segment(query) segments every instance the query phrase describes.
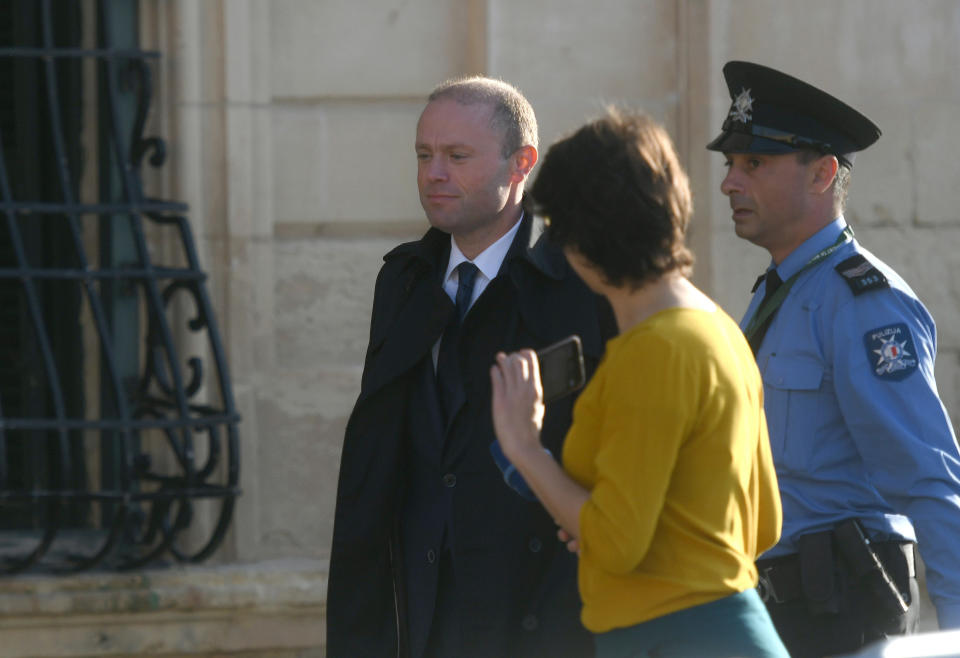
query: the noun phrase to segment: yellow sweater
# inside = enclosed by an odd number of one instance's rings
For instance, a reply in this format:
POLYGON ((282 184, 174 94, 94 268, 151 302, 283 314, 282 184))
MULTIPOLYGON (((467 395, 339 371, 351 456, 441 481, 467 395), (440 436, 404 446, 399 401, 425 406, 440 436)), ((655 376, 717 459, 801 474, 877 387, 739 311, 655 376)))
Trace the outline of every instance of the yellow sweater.
POLYGON ((573 422, 563 449, 563 468, 592 494, 580 513, 579 589, 583 601, 582 620, 587 629, 597 633, 631 625, 743 591, 758 583, 754 559, 779 539, 781 509, 763 409, 762 384, 750 349, 737 325, 725 312, 675 308, 660 312, 608 342, 603 362, 576 403, 573 422))

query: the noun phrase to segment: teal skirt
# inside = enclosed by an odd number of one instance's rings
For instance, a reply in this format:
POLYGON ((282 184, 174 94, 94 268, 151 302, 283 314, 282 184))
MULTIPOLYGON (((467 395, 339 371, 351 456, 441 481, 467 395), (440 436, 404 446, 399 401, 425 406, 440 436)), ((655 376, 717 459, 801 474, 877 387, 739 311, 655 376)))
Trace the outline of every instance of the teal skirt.
POLYGON ((694 657, 701 658, 790 658, 776 631, 765 607, 753 588, 709 603, 682 610, 632 626, 594 635, 596 647, 596 658, 694 657))

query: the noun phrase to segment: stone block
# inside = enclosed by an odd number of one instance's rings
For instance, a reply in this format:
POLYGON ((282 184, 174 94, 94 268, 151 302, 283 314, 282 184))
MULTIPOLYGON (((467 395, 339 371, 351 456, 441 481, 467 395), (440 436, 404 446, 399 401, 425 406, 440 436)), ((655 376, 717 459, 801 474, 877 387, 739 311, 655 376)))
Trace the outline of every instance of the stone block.
POLYGON ((911 134, 915 144, 916 160, 916 188, 915 195, 917 202, 916 224, 960 228, 960 211, 955 194, 958 182, 956 162, 957 155, 960 151, 960 132, 956 127, 960 98, 949 103, 939 102, 920 105, 912 116, 914 122, 911 134))
POLYGON ((802 9, 765 0, 723 0, 711 3, 713 32, 721 64, 728 59, 745 59, 780 68, 840 96, 859 109, 870 97, 914 105, 919 96, 957 96, 956 76, 952 64, 960 54, 956 33, 960 20, 960 7, 950 0, 932 0, 919 6, 894 0, 849 0, 839 4, 830 0, 811 0, 804 3, 802 9), (810 35, 815 35, 822 47, 811 48, 810 35))
POLYGON ((323 208, 327 205, 330 194, 329 173, 331 161, 336 162, 338 158, 328 147, 328 119, 321 106, 277 105, 271 112, 273 143, 273 205, 278 221, 315 221, 325 214, 323 208))
POLYGON ((588 3, 565 0, 551 3, 548 12, 540 4, 490 0, 488 55, 489 72, 517 85, 527 96, 537 113, 543 150, 563 133, 576 127, 611 103, 640 108, 665 124, 672 134, 677 130, 675 111, 678 100, 677 77, 677 40, 675 31, 663 27, 676 24, 676 2, 658 0, 639 3, 631 0, 604 0, 588 3))
POLYGON ((367 343, 375 280, 384 255, 400 242, 393 238, 365 240, 303 240, 278 242, 274 248, 275 277, 274 300, 275 347, 278 366, 289 372, 309 372, 321 364, 335 364, 339 366, 356 366, 362 364, 367 343))
POLYGON ((423 104, 420 100, 411 102, 294 104, 279 105, 272 113, 273 148, 273 204, 277 221, 317 223, 333 221, 406 220, 423 217, 416 186, 416 163, 413 147, 417 123, 423 104))
POLYGON ((953 160, 960 147, 960 136, 954 127, 959 103, 949 103, 936 101, 905 107, 881 106, 874 119, 885 133, 873 147, 858 156, 851 184, 847 215, 856 223, 866 225, 911 227, 916 226, 960 226, 960 211, 952 197, 943 193, 956 185, 956 175, 953 160))
POLYGON ((228 186, 230 179, 223 161, 226 156, 228 136, 228 129, 222 107, 197 107, 195 111, 200 113, 202 146, 201 150, 200 171, 196 172, 195 166, 181 175, 194 175, 198 173, 201 179, 202 189, 199 203, 189 200, 192 215, 202 217, 201 225, 205 234, 223 237, 230 235, 229 219, 227 215, 229 190, 228 186))
POLYGON ((163 64, 170 72, 173 83, 171 90, 171 102, 181 104, 209 105, 222 102, 224 98, 224 41, 222 7, 220 3, 172 2, 161 5, 166 12, 167 38, 165 44, 163 64))
POLYGON ((260 494, 260 469, 255 467, 256 461, 250 459, 250 455, 256 455, 259 450, 259 426, 257 412, 257 396, 259 388, 256 382, 240 381, 234 383, 234 393, 237 409, 242 418, 239 427, 240 461, 240 485, 242 492, 236 503, 233 522, 218 557, 227 561, 251 562, 262 554, 259 546, 260 494))
POLYGON ((341 447, 346 422, 359 390, 360 368, 325 368, 318 365, 309 372, 276 372, 261 377, 257 406, 258 427, 249 429, 258 433, 259 443, 255 457, 246 463, 256 463, 259 486, 257 550, 264 556, 327 557, 329 553, 341 447))
POLYGON ((201 208, 205 192, 203 159, 204 155, 204 139, 210 139, 211 135, 205 133, 204 114, 202 109, 195 105, 180 104, 171 106, 168 116, 166 139, 168 150, 168 157, 165 165, 170 182, 169 189, 157 192, 159 198, 166 196, 188 204, 190 209, 191 224, 195 233, 201 234, 206 232, 206 221, 202 212, 196 212, 201 208))
POLYGON ((216 252, 228 262, 214 264, 209 268, 215 281, 221 285, 225 297, 216 306, 223 309, 217 319, 224 328, 222 336, 233 376, 243 382, 256 368, 251 348, 255 328, 253 320, 258 312, 258 300, 256 296, 257 273, 254 268, 251 251, 254 245, 250 240, 240 239, 223 243, 211 240, 212 246, 219 247, 216 252))
POLYGON ((273 367, 276 362, 275 342, 276 322, 277 318, 273 312, 275 291, 274 272, 274 265, 275 252, 271 243, 256 241, 250 245, 249 269, 251 278, 248 282, 248 320, 251 324, 252 352, 254 368, 259 371, 273 367))
POLYGON ((226 137, 223 168, 221 175, 226 188, 226 203, 225 223, 230 236, 236 238, 244 238, 255 235, 255 197, 264 193, 269 196, 272 180, 267 169, 261 172, 255 148, 257 134, 254 130, 254 110, 248 105, 231 105, 226 108, 225 115, 226 137))
POLYGON ((442 0, 423 0, 414 3, 358 2, 351 0, 278 0, 270 3, 272 93, 275 98, 404 97, 425 95, 436 83, 464 72, 468 61, 469 23, 467 2, 449 2, 442 0))
POLYGON ((222 47, 224 55, 225 95, 229 104, 267 104, 271 94, 270 31, 269 21, 271 4, 250 0, 233 0, 222 5, 224 41, 222 47))
POLYGON ((170 108, 170 124, 171 134, 167 135, 169 152, 166 166, 169 170, 170 183, 169 198, 189 204, 188 216, 195 235, 224 236, 228 234, 225 192, 227 188, 227 173, 223 163, 226 140, 226 127, 222 108, 193 104, 178 104, 170 108))
POLYGON ((901 109, 880 105, 875 108, 861 108, 881 128, 883 134, 876 144, 857 155, 851 178, 845 215, 852 225, 866 227, 909 227, 914 221, 919 210, 918 199, 919 182, 917 146, 913 139, 915 127, 910 119, 904 116, 901 109))

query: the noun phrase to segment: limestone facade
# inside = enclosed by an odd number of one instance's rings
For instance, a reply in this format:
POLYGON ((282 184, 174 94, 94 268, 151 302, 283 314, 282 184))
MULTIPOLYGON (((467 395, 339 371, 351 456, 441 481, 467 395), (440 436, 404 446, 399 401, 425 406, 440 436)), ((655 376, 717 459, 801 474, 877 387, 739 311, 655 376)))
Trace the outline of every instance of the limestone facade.
POLYGON ((960 149, 960 82, 953 65, 960 60, 960 4, 949 0, 909 3, 898 0, 579 0, 141 0, 141 45, 163 52, 159 67, 160 96, 153 109, 152 131, 168 139, 171 161, 149 183, 161 196, 187 202, 229 355, 242 424, 242 495, 230 537, 211 565, 136 575, 14 579, 0 588, 0 635, 19 649, 15 656, 174 655, 316 656, 322 653, 324 582, 343 429, 359 387, 374 280, 383 255, 398 242, 417 238, 427 227, 416 194, 413 136, 424 97, 435 84, 452 75, 483 73, 504 78, 522 88, 538 114, 542 148, 611 102, 644 109, 667 126, 692 177, 696 210, 690 239, 698 259, 695 280, 736 318, 745 310, 753 280, 766 266, 765 252, 736 238, 719 186, 724 173, 722 157, 703 148, 720 127, 730 101, 719 70, 728 59, 747 59, 780 68, 835 93, 879 123, 885 136, 857 160, 847 214, 861 240, 908 279, 939 321, 938 383, 947 408, 960 419, 960 224, 953 157, 960 149), (97 583, 129 593, 81 607, 97 583), (120 627, 129 641, 92 643, 120 627), (156 640, 167 631, 178 633, 176 642, 156 640))

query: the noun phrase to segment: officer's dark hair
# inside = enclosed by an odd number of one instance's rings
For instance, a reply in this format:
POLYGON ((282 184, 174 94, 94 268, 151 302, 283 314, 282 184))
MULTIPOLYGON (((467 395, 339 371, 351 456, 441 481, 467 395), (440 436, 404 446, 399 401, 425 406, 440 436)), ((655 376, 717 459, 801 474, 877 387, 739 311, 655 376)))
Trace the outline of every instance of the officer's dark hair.
MULTIPOLYGON (((833 184, 832 189, 835 203, 841 211, 845 208, 849 187, 852 170, 850 166, 838 158, 838 167, 833 184)), ((804 149, 796 152, 799 163, 806 165, 825 155, 823 152, 811 149, 804 149)))
POLYGON ((537 211, 549 219, 548 236, 561 247, 568 247, 581 254, 601 272, 607 283, 617 286, 626 285, 636 288, 673 270, 690 276, 694 259, 684 240, 693 207, 688 177, 681 166, 672 142, 665 129, 645 114, 608 108, 605 114, 552 145, 546 154, 531 192, 537 211))
POLYGON ((470 76, 448 80, 435 87, 428 97, 428 103, 437 100, 449 98, 463 105, 486 104, 492 107, 491 127, 502 133, 501 156, 507 158, 520 148, 528 145, 538 148, 538 129, 535 115, 531 105, 518 89, 502 80, 478 76, 470 76))

